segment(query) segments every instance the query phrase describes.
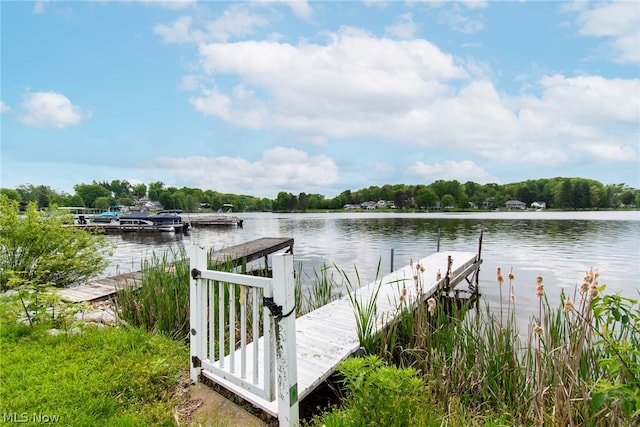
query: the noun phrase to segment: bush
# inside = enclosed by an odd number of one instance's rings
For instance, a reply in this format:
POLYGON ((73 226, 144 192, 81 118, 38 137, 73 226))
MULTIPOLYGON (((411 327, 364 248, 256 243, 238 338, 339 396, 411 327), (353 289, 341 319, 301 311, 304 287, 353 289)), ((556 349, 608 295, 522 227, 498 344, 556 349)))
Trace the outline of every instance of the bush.
POLYGON ((0 195, 0 290, 17 287, 30 287, 37 290, 44 287, 52 286, 61 287, 89 279, 104 270, 108 264, 105 258, 108 249, 102 236, 93 236, 86 231, 64 226, 63 223, 68 216, 51 214, 47 215, 37 210, 36 204, 32 202, 28 205, 24 215, 20 215, 18 202, 11 200, 4 195, 0 195))

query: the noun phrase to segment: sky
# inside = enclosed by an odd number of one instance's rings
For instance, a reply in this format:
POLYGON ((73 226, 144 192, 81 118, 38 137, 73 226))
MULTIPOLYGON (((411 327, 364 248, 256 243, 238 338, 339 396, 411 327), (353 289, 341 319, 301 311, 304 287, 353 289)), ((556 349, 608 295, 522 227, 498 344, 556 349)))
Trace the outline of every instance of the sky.
POLYGON ((640 2, 472 1, 273 1, 239 2, 203 1, 4 1, 0 1, 1 27, 1 158, 0 187, 13 188, 23 184, 44 185, 73 195, 73 185, 122 179, 134 184, 162 181, 165 185, 273 198, 281 191, 315 193, 333 198, 343 191, 390 184, 428 184, 437 180, 505 184, 540 178, 579 177, 640 188, 640 2))

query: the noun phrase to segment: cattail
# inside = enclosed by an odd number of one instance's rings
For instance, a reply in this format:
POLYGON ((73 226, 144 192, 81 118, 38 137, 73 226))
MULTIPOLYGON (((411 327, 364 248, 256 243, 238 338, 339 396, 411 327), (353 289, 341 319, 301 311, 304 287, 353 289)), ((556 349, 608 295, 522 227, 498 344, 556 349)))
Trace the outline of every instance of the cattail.
POLYGON ((584 294, 585 293, 586 293, 589 288, 589 282, 588 282, 585 280, 582 284, 580 288, 580 292, 584 294))
POLYGON ((517 301, 516 300, 516 297, 514 293, 511 293, 510 297, 513 302, 517 301))
POLYGON ((413 259, 411 258, 410 257, 409 264, 412 268, 413 266, 413 259))
POLYGON ((511 281, 515 280, 515 276, 511 270, 508 275, 509 280, 511 281))
POLYGON ((565 302, 563 311, 566 313, 567 313, 571 312, 574 308, 574 304, 572 300, 571 299, 567 299, 565 302))
POLYGON ((502 274, 502 270, 501 267, 497 267, 496 274, 498 283, 501 285, 504 283, 504 278, 502 274))
POLYGON ((436 280, 439 281, 442 279, 442 275, 440 270, 438 269, 436 277, 436 280))
POLYGON ((537 297, 541 297, 544 296, 544 292, 543 277, 540 275, 538 275, 536 279, 537 283, 536 291, 536 295, 537 297))
POLYGON ((426 269, 423 264, 419 264, 419 268, 420 272, 424 272, 426 269))
POLYGON ((400 302, 403 302, 406 297, 407 293, 407 289, 405 288, 403 288, 400 296, 400 302))
POLYGON ((543 333, 543 329, 539 324, 535 326, 533 331, 537 334, 540 335, 543 333))
POLYGON ((427 301, 428 306, 428 310, 430 314, 430 315, 434 315, 436 307, 436 300, 433 298, 429 298, 427 301))

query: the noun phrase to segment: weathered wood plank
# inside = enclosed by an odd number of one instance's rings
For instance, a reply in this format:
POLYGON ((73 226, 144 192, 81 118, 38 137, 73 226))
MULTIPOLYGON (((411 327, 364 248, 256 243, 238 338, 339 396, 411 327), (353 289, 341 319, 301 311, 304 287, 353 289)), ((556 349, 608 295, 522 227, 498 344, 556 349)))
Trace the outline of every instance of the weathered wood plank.
MULTIPOLYGON (((298 395, 300 400, 307 396, 333 373, 339 364, 357 352, 360 347, 356 327, 356 314, 349 296, 345 296, 296 319, 296 339, 298 382, 298 395)), ((445 284, 449 257, 452 259, 450 284, 456 284, 477 270, 481 261, 477 259, 477 254, 466 252, 441 252, 422 259, 411 265, 406 266, 389 274, 374 282, 355 290, 355 297, 365 305, 376 292, 377 328, 385 328, 394 320, 398 313, 403 289, 406 289, 406 299, 413 302, 420 293, 422 298, 427 298, 439 291, 445 284), (437 280, 438 270, 442 278, 437 280)), ((203 370, 203 374, 273 416, 277 416, 276 401, 269 402, 249 393, 237 386, 203 370)), ((252 353, 253 342, 247 345, 247 354, 252 353)), ((257 344, 263 349, 262 337, 257 344)), ((262 370, 262 360, 260 359, 260 370, 262 370)))
MULTIPOLYGON (((119 290, 132 287, 139 288, 142 277, 142 271, 136 271, 108 278, 94 280, 75 287, 61 289, 57 291, 63 301, 72 302, 80 302, 104 299, 113 295, 119 290)), ((268 237, 258 239, 242 244, 229 247, 213 252, 212 257, 213 262, 218 265, 228 262, 236 265, 244 261, 248 262, 259 259, 286 248, 293 250, 294 238, 277 238, 268 237)))

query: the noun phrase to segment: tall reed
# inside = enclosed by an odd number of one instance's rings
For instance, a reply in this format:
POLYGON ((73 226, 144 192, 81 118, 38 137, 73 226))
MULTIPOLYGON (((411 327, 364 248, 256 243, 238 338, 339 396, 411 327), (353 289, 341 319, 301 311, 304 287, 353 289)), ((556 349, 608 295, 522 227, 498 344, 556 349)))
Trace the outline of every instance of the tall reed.
POLYGON ((116 293, 121 317, 133 325, 160 332, 179 340, 187 340, 189 331, 189 263, 184 249, 177 251, 173 250, 170 257, 167 251, 160 255, 153 253, 150 259, 144 259, 141 266, 141 280, 133 287, 126 288, 116 293))
MULTIPOLYGON (((585 276, 583 285, 569 298, 562 294, 560 306, 552 307, 545 293, 543 278, 539 276, 530 291, 538 296, 538 314, 531 318, 524 340, 518 328, 514 290, 515 275, 511 269, 508 274, 509 288, 497 314, 486 304, 486 309, 475 312, 445 304, 445 297, 426 299, 419 292, 413 301, 408 301, 401 289, 396 319, 389 327, 366 341, 370 345, 377 343, 378 347, 368 349, 373 353, 378 352, 388 363, 419 369, 426 381, 426 388, 431 397, 447 405, 451 402, 460 402, 471 414, 497 414, 498 418, 517 425, 628 425, 640 422, 640 336, 637 326, 640 322, 639 301, 615 295, 601 295, 604 288, 597 283, 598 273, 591 270, 585 276)), ((366 306, 354 304, 359 323, 365 324, 370 303, 366 306)), ((504 280, 499 269, 497 275, 498 286, 503 286, 504 280)))

